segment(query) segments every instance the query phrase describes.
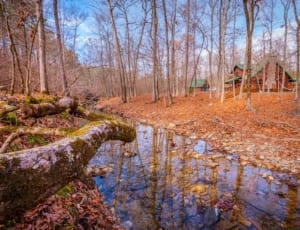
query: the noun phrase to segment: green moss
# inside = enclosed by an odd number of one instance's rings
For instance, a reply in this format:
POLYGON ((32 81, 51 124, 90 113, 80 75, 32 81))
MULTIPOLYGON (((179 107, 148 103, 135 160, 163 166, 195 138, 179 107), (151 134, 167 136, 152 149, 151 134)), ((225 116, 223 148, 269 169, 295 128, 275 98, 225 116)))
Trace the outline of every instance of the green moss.
POLYGON ((14 144, 10 146, 10 150, 13 151, 19 151, 20 149, 18 145, 16 144, 14 144))
POLYGON ((77 114, 83 116, 84 116, 86 109, 82 106, 78 106, 76 109, 77 114))
POLYGON ((39 104, 41 101, 38 99, 32 96, 29 96, 25 98, 24 101, 25 104, 39 104))
POLYGON ((8 124, 12 125, 16 125, 18 124, 18 120, 16 114, 13 112, 8 112, 5 116, 4 121, 8 124))
POLYGON ((61 112, 63 113, 59 113, 61 114, 59 115, 61 119, 68 120, 70 118, 70 114, 67 112, 61 112))
POLYGON ((47 145, 48 143, 44 138, 36 135, 32 135, 34 136, 28 136, 27 139, 28 143, 35 144, 47 145))
POLYGON ((73 193, 73 188, 69 185, 67 185, 65 186, 59 190, 56 194, 65 198, 66 198, 73 193))
POLYGON ((105 114, 90 112, 86 117, 87 119, 91 121, 102 120, 112 120, 114 119, 110 116, 106 114, 105 114))
POLYGON ((43 102, 50 103, 52 103, 58 101, 58 97, 54 97, 49 95, 44 95, 40 97, 37 97, 29 96, 24 99, 24 103, 27 104, 39 104, 43 102))
POLYGON ((80 136, 86 133, 91 127, 98 126, 101 124, 101 121, 92 121, 94 122, 90 122, 83 127, 73 132, 68 135, 70 137, 80 136))

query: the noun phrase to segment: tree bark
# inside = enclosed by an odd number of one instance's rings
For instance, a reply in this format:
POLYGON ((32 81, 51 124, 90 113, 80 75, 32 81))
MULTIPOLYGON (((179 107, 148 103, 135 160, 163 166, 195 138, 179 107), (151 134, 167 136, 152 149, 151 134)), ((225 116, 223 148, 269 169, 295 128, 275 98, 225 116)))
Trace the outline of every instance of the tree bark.
POLYGON ((186 29, 185 34, 186 32, 185 45, 185 57, 184 62, 185 60, 184 67, 184 96, 186 97, 188 93, 188 88, 187 83, 188 73, 189 55, 189 41, 190 23, 190 0, 187 0, 186 11, 186 29))
MULTIPOLYGON (((284 27, 285 25, 284 32, 284 42, 283 59, 283 66, 282 75, 281 88, 281 92, 283 92, 285 87, 285 76, 286 66, 287 48, 287 44, 288 26, 288 16, 290 4, 291 4, 291 0, 281 0, 282 5, 284 9, 284 27)), ((278 82, 279 84, 279 80, 278 78, 278 82)))
POLYGON ((58 55, 60 66, 61 78, 62 82, 63 92, 65 96, 70 96, 70 92, 68 86, 66 74, 65 69, 63 53, 63 47, 62 43, 60 27, 59 23, 58 12, 57 0, 53 0, 53 10, 55 23, 56 33, 56 37, 57 43, 59 50, 59 55, 58 55))
POLYGON ((210 86, 209 93, 209 98, 212 98, 213 79, 213 59, 214 41, 214 23, 215 13, 215 9, 217 5, 217 1, 209 1, 209 6, 211 11, 210 14, 210 32, 209 36, 210 40, 210 45, 208 54, 209 56, 209 82, 210 86))
MULTIPOLYGON (((15 68, 17 66, 18 71, 20 75, 21 81, 21 93, 25 92, 24 91, 25 84, 24 79, 23 71, 22 71, 20 58, 16 47, 15 40, 12 33, 9 21, 9 14, 6 10, 5 3, 3 0, 0 2, 3 12, 5 13, 4 15, 7 33, 8 36, 10 41, 10 50, 12 57, 12 66, 14 75, 16 73, 15 68)), ((13 76, 12 75, 12 80, 10 92, 11 92, 12 95, 14 92, 15 81, 15 77, 13 76)))
POLYGON ((173 7, 171 19, 171 56, 171 69, 172 89, 172 95, 177 95, 176 75, 176 60, 175 55, 176 57, 175 51, 176 53, 175 46, 175 37, 176 29, 175 31, 177 16, 176 18, 177 6, 177 0, 173 0, 171 5, 173 7))
POLYGON ((86 166, 101 144, 108 140, 119 140, 127 142, 133 141, 136 135, 133 128, 119 121, 113 120, 104 120, 90 123, 70 135, 69 137, 57 142, 41 147, 21 151, 2 154, 0 156, 0 224, 13 218, 18 218, 25 210, 34 206, 44 199, 58 191, 62 187, 69 182, 83 175, 86 166))
POLYGON ((168 23, 167 16, 166 5, 165 0, 163 0, 162 3, 163 8, 163 12, 165 27, 166 45, 166 74, 167 88, 166 92, 168 100, 168 101, 167 105, 169 106, 173 104, 173 100, 171 92, 170 75, 170 53, 169 36, 168 23))
POLYGON ((123 61, 121 53, 121 49, 118 35, 114 17, 113 12, 113 8, 111 2, 111 0, 107 0, 107 4, 109 9, 109 13, 113 31, 114 37, 115 50, 117 58, 118 67, 120 79, 121 97, 123 103, 127 103, 127 94, 125 78, 125 73, 123 61))
POLYGON ((151 6, 152 18, 151 25, 152 45, 152 49, 153 71, 152 73, 153 77, 152 102, 156 102, 159 98, 158 87, 158 80, 157 82, 158 76, 158 56, 157 58, 158 52, 157 38, 158 28, 158 20, 156 8, 156 0, 152 0, 151 2, 151 6))
POLYGON ((296 48, 297 46, 296 55, 296 59, 297 65, 296 63, 297 68, 296 73, 296 95, 297 103, 296 101, 297 106, 296 109, 299 114, 300 112, 300 79, 299 81, 300 75, 300 19, 298 15, 298 11, 299 9, 297 7, 296 0, 292 0, 293 7, 295 18, 297 24, 296 33, 296 48))
POLYGON ((253 110, 251 103, 251 77, 252 49, 252 37, 254 28, 255 16, 256 18, 255 12, 255 8, 258 8, 257 1, 253 0, 249 1, 245 0, 243 0, 243 5, 246 21, 247 35, 246 44, 247 50, 246 48, 247 59, 246 72, 247 76, 246 81, 247 90, 246 103, 246 110, 253 110))
POLYGON ((38 58, 39 64, 40 86, 40 91, 47 94, 49 93, 46 64, 46 56, 45 47, 46 42, 44 26, 43 7, 43 0, 37 0, 36 4, 36 8, 38 24, 38 54, 39 60, 38 58))
POLYGON ((2 119, 7 113, 12 112, 19 109, 19 106, 3 105, 1 105, 0 108, 0 119, 2 119))

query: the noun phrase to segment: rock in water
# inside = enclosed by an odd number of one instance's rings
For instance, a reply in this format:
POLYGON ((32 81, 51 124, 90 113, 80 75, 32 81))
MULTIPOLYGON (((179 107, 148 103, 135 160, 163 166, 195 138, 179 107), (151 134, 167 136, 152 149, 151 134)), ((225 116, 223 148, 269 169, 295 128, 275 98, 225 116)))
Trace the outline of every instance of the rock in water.
POLYGON ((133 227, 133 223, 129 220, 128 220, 124 222, 123 221, 122 226, 127 230, 131 230, 133 227))
POLYGON ((215 206, 212 206, 207 208, 204 214, 204 223, 205 229, 210 229, 210 227, 211 227, 219 221, 221 212, 219 208, 215 206))

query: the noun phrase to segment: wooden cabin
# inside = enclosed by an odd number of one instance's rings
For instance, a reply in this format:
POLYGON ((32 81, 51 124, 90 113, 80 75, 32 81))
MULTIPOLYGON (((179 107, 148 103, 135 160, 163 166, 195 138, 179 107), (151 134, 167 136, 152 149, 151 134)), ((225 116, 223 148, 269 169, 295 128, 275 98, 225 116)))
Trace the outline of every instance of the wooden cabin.
MULTIPOLYGON (((270 59, 261 64, 257 66, 253 66, 251 72, 251 91, 256 92, 262 91, 264 86, 264 91, 280 91, 282 86, 282 80, 284 75, 285 76, 283 84, 283 89, 286 91, 293 90, 295 86, 296 78, 291 75, 286 69, 283 76, 283 65, 279 61, 270 59)), ((235 84, 235 87, 239 87, 241 83, 244 69, 244 65, 240 64, 235 65, 231 75, 231 78, 225 81, 226 88, 229 89, 233 87, 233 84, 235 84)), ((245 86, 246 88, 246 83, 245 86)))
POLYGON ((205 92, 206 90, 207 92, 210 87, 208 81, 205 79, 198 79, 195 81, 196 80, 192 80, 189 87, 189 91, 191 92, 195 89, 200 89, 198 90, 205 92))

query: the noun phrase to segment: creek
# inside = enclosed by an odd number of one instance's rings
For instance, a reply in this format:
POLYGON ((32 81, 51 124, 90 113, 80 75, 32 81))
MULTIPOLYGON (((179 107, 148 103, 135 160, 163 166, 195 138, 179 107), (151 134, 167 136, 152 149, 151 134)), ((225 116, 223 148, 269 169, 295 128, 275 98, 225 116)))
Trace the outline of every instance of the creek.
POLYGON ((293 177, 286 173, 273 171, 257 167, 242 161, 236 154, 226 154, 215 151, 206 142, 189 137, 177 135, 171 131, 142 124, 136 124, 137 139, 131 143, 125 144, 119 141, 113 141, 107 142, 100 147, 90 163, 92 165, 100 165, 106 168, 107 173, 103 176, 94 177, 96 184, 103 195, 105 201, 119 219, 125 228, 130 229, 229 229, 236 227, 240 229, 300 229, 300 193, 299 178, 293 177), (213 206, 222 211, 219 220, 214 220, 215 212, 208 212, 213 206))

